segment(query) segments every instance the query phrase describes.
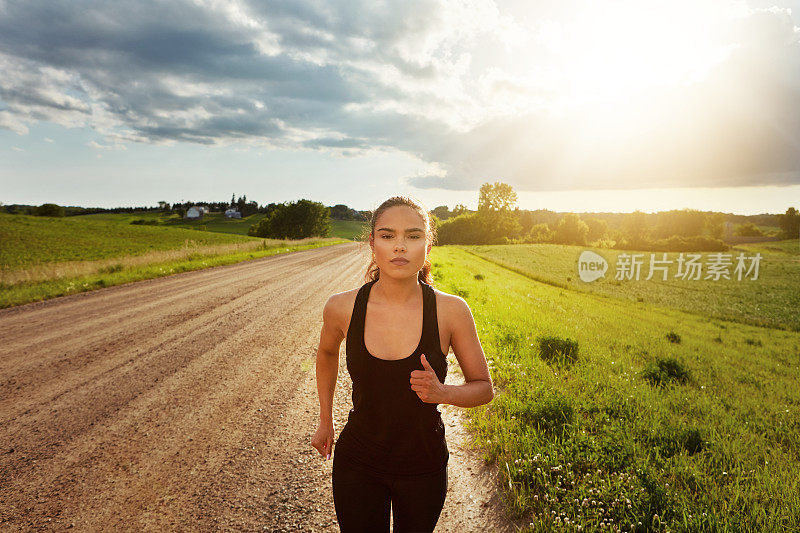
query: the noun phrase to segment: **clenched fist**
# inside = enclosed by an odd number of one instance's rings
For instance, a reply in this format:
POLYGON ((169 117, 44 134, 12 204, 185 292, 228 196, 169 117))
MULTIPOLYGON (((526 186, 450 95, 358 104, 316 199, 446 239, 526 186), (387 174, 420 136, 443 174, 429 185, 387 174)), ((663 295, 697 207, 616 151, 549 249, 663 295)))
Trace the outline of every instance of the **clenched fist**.
POLYGON ((434 370, 428 362, 424 354, 420 355, 421 360, 424 370, 415 370, 410 373, 410 381, 411 387, 422 401, 426 403, 443 403, 446 398, 445 393, 445 386, 439 380, 434 370))

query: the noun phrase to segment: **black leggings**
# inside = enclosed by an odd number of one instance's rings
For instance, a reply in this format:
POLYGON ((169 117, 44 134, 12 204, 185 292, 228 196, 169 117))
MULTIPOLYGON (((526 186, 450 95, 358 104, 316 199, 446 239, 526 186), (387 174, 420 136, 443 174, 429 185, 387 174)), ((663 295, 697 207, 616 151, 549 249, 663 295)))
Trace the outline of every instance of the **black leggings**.
POLYGON ((446 466, 439 472, 414 476, 391 476, 374 474, 361 469, 334 453, 332 472, 333 495, 337 519, 342 533, 389 533, 390 503, 393 520, 393 533, 433 532, 444 504, 448 483, 446 466))

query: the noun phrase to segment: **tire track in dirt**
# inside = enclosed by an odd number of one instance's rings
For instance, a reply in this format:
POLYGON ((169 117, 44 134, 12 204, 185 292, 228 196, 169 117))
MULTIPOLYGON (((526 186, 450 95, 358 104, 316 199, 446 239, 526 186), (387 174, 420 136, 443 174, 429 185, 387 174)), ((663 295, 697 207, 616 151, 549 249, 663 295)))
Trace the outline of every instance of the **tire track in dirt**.
MULTIPOLYGON (((319 420, 314 364, 323 306, 329 295, 362 285, 366 259, 353 244, 314 249, 119 286, 0 311, 0 387, 0 530, 53 530, 73 527, 78 530, 337 531, 331 488, 331 461, 323 461, 309 443, 319 420), (36 337, 45 326, 52 327, 44 341, 36 337)), ((476 458, 475 452, 458 452, 458 435, 447 435, 451 452, 449 497, 436 531, 476 531, 478 523, 493 524, 490 530, 508 530, 493 485, 460 466, 476 458)), ((343 343, 335 403, 337 437, 351 406, 343 343)), ((441 407, 449 426, 448 406, 441 407)))

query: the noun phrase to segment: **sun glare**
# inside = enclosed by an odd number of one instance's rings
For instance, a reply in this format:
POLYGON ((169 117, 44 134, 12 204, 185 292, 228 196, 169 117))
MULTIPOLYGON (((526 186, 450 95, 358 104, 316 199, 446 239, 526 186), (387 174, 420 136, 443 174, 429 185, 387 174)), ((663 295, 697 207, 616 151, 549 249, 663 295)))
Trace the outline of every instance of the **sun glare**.
POLYGON ((555 104, 569 107, 587 103, 610 104, 622 101, 650 89, 689 84, 703 78, 712 66, 724 59, 730 51, 719 33, 719 15, 713 7, 698 2, 690 3, 616 2, 599 3, 576 12, 568 23, 549 25, 543 43, 547 48, 554 66, 550 71, 554 76, 553 83, 558 86, 559 101, 555 104))

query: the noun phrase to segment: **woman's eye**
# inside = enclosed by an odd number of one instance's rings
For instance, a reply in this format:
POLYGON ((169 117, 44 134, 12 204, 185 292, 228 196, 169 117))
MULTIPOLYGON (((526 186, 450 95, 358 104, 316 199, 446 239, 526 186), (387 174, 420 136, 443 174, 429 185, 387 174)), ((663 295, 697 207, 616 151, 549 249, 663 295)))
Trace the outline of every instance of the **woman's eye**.
POLYGON ((392 236, 387 234, 385 234, 381 236, 383 237, 381 238, 391 238, 392 236))

